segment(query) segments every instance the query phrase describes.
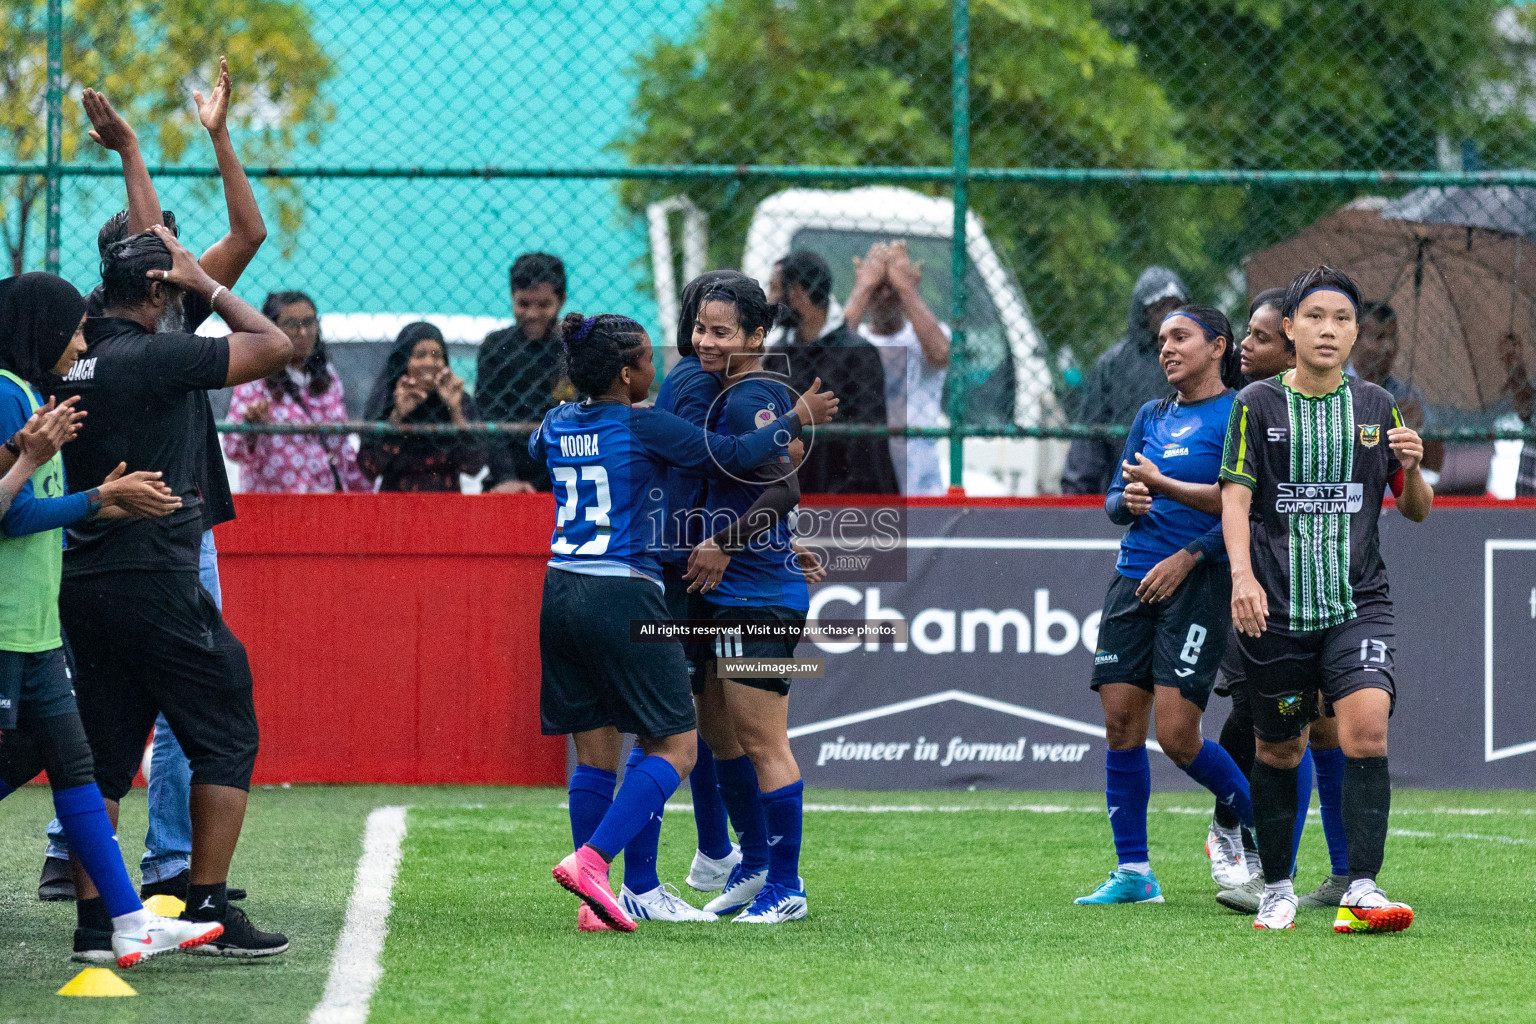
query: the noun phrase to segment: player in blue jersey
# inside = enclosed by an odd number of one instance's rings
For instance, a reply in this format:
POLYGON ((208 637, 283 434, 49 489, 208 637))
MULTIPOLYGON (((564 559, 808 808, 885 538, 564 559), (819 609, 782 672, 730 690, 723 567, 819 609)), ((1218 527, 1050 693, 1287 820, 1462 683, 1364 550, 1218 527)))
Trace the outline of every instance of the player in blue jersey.
MULTIPOLYGON (((714 756, 707 742, 708 725, 724 720, 723 709, 704 706, 703 678, 713 648, 708 642, 685 641, 683 645, 701 727, 697 760, 690 777, 698 846, 685 883, 702 893, 720 890, 741 858, 740 848, 729 839, 726 807, 720 795, 714 756)), ((666 470, 666 538, 660 551, 668 609, 674 619, 698 622, 711 617, 701 595, 691 592, 684 576, 690 551, 700 539, 702 513, 705 507, 707 478, 678 466, 666 470)), ((717 374, 704 369, 693 347, 694 324, 702 298, 714 286, 748 279, 734 269, 707 272, 688 283, 681 293, 676 343, 680 358, 664 380, 655 401, 655 408, 671 413, 703 429, 707 424, 708 412, 723 388, 717 374)), ((655 844, 647 845, 651 827, 625 851, 625 886, 630 889, 636 866, 650 865, 642 883, 653 881, 655 844)), ((659 836, 659 820, 653 831, 659 836)))
POLYGON ((1243 824, 1253 825, 1247 779, 1226 750, 1200 734, 1200 720, 1226 647, 1230 622, 1230 580, 1223 547, 1218 486, 1223 441, 1238 376, 1238 353, 1227 318, 1213 307, 1187 303, 1165 317, 1159 331, 1159 361, 1175 396, 1143 405, 1133 423, 1105 505, 1111 520, 1128 526, 1100 621, 1092 681, 1104 707, 1107 738, 1106 797, 1119 865, 1096 891, 1075 901, 1093 904, 1161 902, 1163 898, 1149 861, 1146 822, 1151 779, 1146 740, 1155 704, 1157 741, 1174 763, 1236 810, 1243 824))
POLYGON ((622 932, 636 928, 608 885, 609 865, 668 800, 696 759, 695 717, 681 647, 674 642, 632 642, 631 629, 667 620, 656 532, 663 510, 665 468, 670 464, 720 473, 742 474, 775 457, 806 421, 817 423, 835 414, 837 399, 813 386, 795 405, 741 438, 711 434, 660 410, 633 407, 647 396, 654 377, 651 342, 642 327, 626 317, 567 315, 560 328, 570 379, 585 400, 551 409, 530 442, 530 453, 548 464, 559 503, 543 592, 540 627, 542 729, 547 735, 573 734, 578 764, 571 780, 569 805, 575 851, 552 870, 557 882, 580 897, 599 922, 622 932), (646 755, 628 771, 616 796, 613 791, 623 733, 634 733, 646 755))
MULTIPOLYGON (((706 684, 706 703, 721 700, 729 715, 730 730, 716 745, 719 782, 734 822, 751 821, 746 832, 738 828, 743 856, 721 893, 704 908, 721 914, 744 908, 737 922, 774 924, 807 916, 805 886, 799 875, 803 782, 787 737, 788 678, 732 677, 723 668, 722 658, 791 659, 808 611, 808 589, 788 518, 800 498, 788 448, 780 448, 776 460, 752 474, 712 479, 708 491, 707 513, 714 535, 701 542, 690 557, 689 578, 711 607, 717 628, 716 671, 706 684)), ((795 403, 788 372, 768 373, 763 366, 763 345, 773 309, 754 281, 713 287, 704 297, 696 321, 693 343, 704 369, 721 371, 725 389, 712 412, 711 429, 733 435, 771 421, 795 403)))

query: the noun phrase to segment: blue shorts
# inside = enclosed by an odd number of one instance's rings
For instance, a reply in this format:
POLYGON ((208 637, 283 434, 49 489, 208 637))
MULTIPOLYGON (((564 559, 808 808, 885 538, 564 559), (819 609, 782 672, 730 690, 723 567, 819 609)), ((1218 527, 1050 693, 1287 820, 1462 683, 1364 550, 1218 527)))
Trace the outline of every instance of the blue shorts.
POLYGON ((34 653, 0 651, 0 731, 16 730, 19 719, 39 720, 78 712, 63 646, 49 651, 34 653))

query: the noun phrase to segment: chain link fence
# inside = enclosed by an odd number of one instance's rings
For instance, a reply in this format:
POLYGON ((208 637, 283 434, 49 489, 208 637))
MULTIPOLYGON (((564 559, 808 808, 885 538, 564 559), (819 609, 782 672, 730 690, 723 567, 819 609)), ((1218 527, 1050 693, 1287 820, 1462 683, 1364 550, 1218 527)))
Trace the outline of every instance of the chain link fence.
MULTIPOLYGON (((675 335, 680 285, 704 269, 735 267, 771 285, 776 262, 794 250, 818 253, 832 278, 826 324, 838 324, 874 246, 900 241, 866 268, 863 333, 879 342, 884 410, 868 408, 844 432, 891 432, 908 494, 962 482, 970 493, 1055 492, 1071 439, 1119 437, 1141 401, 1162 395, 1136 282, 1153 266, 1173 272, 1181 294, 1225 309, 1241 332, 1251 296, 1324 259, 1349 271, 1396 316, 1377 319, 1378 374, 1417 407, 1427 433, 1449 440, 1446 486, 1480 489, 1499 440, 1530 435, 1536 362, 1536 220, 1536 10, 1487 0, 894 0, 650 0, 618 2, 427 0, 1 1, 6 52, 22 55, 0 79, 6 153, 0 157, 0 219, 12 271, 53 266, 85 291, 97 282, 96 228, 125 201, 116 159, 88 139, 79 90, 102 88, 138 131, 163 204, 195 250, 228 230, 218 170, 189 92, 208 89, 226 52, 235 82, 229 121, 270 232, 236 290, 251 302, 290 289, 312 296, 327 353, 346 392, 347 432, 388 435, 400 425, 359 426, 403 327, 422 319, 440 328, 450 365, 471 397, 469 427, 441 418, 437 431, 473 436, 486 462, 521 445, 530 418, 570 393, 535 317, 521 334, 486 337, 514 325, 510 268, 519 253, 552 253, 565 267, 564 311, 627 313, 649 327, 661 353, 675 335), (950 332, 948 355, 902 327, 920 321, 919 302, 950 332)), ((226 425, 266 436, 319 431, 300 416, 226 425)))

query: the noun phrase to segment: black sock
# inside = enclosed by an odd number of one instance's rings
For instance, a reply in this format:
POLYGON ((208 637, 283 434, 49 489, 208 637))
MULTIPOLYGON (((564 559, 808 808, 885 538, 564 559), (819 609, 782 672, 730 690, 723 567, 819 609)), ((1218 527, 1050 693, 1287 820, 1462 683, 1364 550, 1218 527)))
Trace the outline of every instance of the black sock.
POLYGON ((77 912, 77 927, 84 929, 109 932, 113 930, 112 920, 103 897, 99 896, 88 900, 77 900, 76 906, 77 912))
POLYGON ((1254 811, 1256 839, 1266 884, 1278 883, 1290 878, 1295 821, 1298 805, 1297 782, 1298 768, 1285 769, 1276 768, 1257 758, 1252 767, 1250 778, 1251 797, 1254 811))
MULTIPOLYGON (((1231 757, 1245 776, 1250 776, 1255 754, 1255 743, 1251 721, 1243 722, 1235 705, 1224 724, 1220 734, 1219 744, 1231 757)), ((1221 828, 1229 830, 1238 828, 1239 820, 1235 807, 1218 801, 1215 806, 1215 821, 1221 828)))
POLYGON ((226 881, 207 885, 189 884, 186 915, 189 919, 200 920, 223 920, 227 907, 227 886, 226 881))
POLYGON ((1348 853, 1349 880, 1366 879, 1374 880, 1383 863, 1391 796, 1388 758, 1384 757, 1345 758, 1342 803, 1342 813, 1348 853))

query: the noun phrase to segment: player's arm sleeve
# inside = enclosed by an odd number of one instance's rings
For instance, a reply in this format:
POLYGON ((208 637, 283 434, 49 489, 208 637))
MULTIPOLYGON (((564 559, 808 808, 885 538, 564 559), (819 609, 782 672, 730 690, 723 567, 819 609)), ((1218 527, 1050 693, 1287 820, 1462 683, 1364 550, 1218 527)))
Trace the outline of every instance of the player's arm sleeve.
POLYGON ((1261 428, 1253 411, 1248 404, 1239 399, 1233 403, 1225 438, 1219 478, 1254 489, 1257 485, 1257 465, 1258 449, 1254 439, 1261 428))
MULTIPOLYGON (((14 538, 63 527, 84 518, 89 513, 89 499, 85 493, 52 498, 41 498, 36 495, 31 479, 27 479, 17 493, 9 502, 9 508, 0 511, 0 532, 14 538)), ((31 414, 25 397, 16 386, 5 380, 0 386, 0 438, 9 439, 28 422, 31 414)))
POLYGON ((1136 518, 1126 507, 1124 494, 1125 486, 1121 463, 1130 462, 1143 446, 1145 434, 1145 422, 1147 410, 1145 405, 1137 414, 1130 427, 1120 461, 1115 464, 1111 481, 1106 497, 1105 508, 1110 520, 1118 525, 1128 525, 1136 518))
POLYGON ((636 409, 632 421, 632 428, 637 438, 658 460, 676 466, 706 470, 713 475, 743 474, 766 462, 800 433, 800 417, 791 412, 754 431, 736 436, 713 433, 687 422, 673 414, 653 409, 636 409))
MULTIPOLYGON (((1395 498, 1401 495, 1405 486, 1405 472, 1394 451, 1388 445, 1387 452, 1387 482, 1395 498)), ((1404 427, 1406 424, 1398 406, 1395 402, 1391 405, 1390 414, 1392 428, 1404 427)))
POLYGON ((743 550, 759 537, 773 529, 788 516, 801 499, 798 483, 794 473, 790 472, 769 482, 753 504, 738 518, 713 536, 715 542, 725 553, 733 555, 743 550))
POLYGON ((1185 546, 1184 550, 1202 557, 1206 560, 1215 560, 1225 555, 1225 545, 1222 525, 1218 517, 1216 524, 1203 535, 1185 546))
POLYGON ((222 389, 225 385, 230 359, 230 348, 227 338, 210 338, 178 332, 167 332, 152 336, 149 347, 151 386, 168 399, 192 391, 222 389))

